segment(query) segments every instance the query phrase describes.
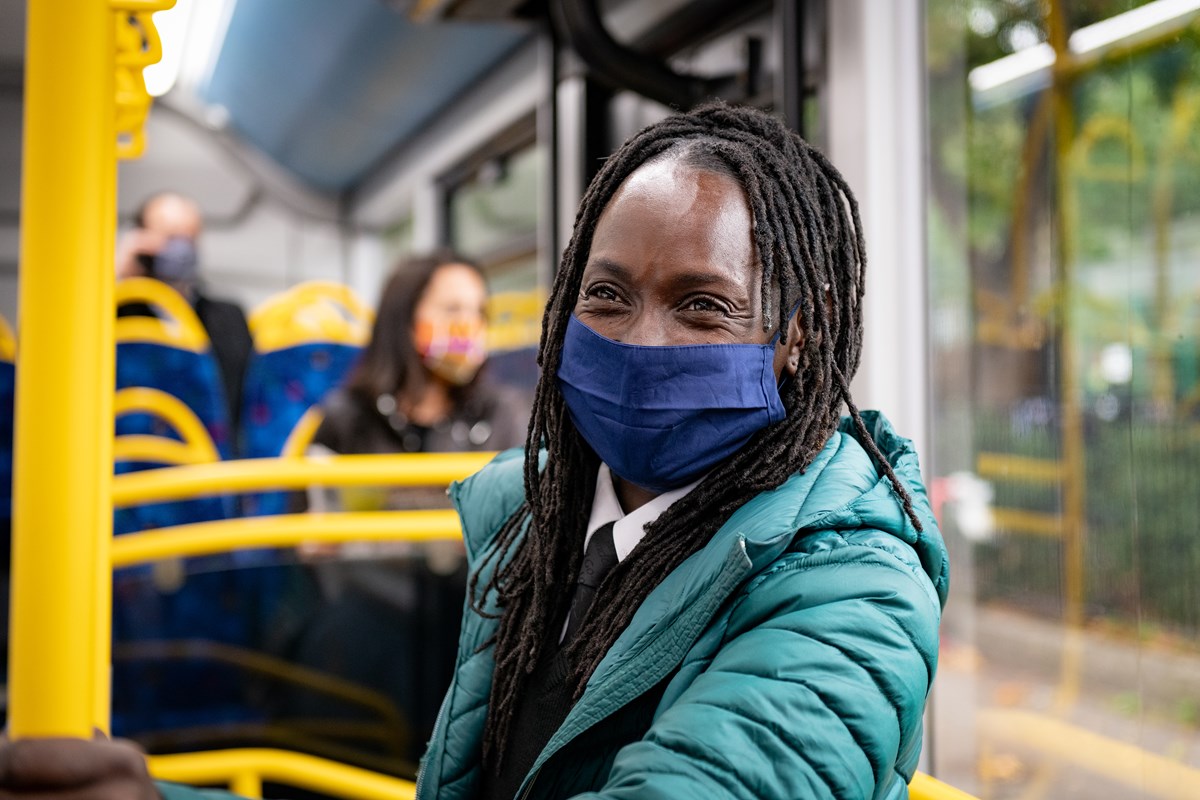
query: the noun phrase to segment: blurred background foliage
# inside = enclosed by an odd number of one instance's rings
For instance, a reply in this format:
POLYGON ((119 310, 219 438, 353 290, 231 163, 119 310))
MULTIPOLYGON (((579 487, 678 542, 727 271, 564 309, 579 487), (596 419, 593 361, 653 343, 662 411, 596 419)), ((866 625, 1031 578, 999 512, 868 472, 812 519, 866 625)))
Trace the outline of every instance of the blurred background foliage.
MULTIPOLYGON (((1085 611, 1089 619, 1168 630, 1200 642, 1200 275, 1200 27, 1194 22, 1177 33, 1064 78, 1072 140, 1058 143, 1050 88, 1035 89, 1002 102, 980 103, 967 82, 970 70, 1049 41, 1050 0, 929 0, 927 37, 930 124, 929 221, 936 419, 963 422, 939 426, 934 458, 954 468, 954 451, 1062 458, 1064 403, 1075 403, 1082 416, 1085 513, 1085 611), (1064 374, 1063 341, 1076 353, 1072 375, 1064 374)), ((974 550, 979 596, 1056 617, 1063 613, 1064 548, 1060 538, 1003 530, 974 550)), ((1063 486, 1056 482, 996 481, 995 506, 1051 514, 1063 512, 1063 486)), ((1057 0, 1070 33, 1145 4, 1131 0, 1057 0)))

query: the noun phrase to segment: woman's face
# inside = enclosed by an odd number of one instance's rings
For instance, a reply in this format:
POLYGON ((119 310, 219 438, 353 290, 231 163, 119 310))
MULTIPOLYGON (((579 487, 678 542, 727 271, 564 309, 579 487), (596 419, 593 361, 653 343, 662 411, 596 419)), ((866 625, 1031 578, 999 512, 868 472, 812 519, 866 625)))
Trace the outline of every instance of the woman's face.
MULTIPOLYGON (((622 343, 653 346, 725 343, 768 343, 776 330, 764 331, 759 262, 753 237, 752 215, 743 189, 734 178, 667 160, 641 166, 626 179, 606 207, 597 223, 575 310, 578 319, 598 333, 622 343)), ((775 370, 777 378, 785 368, 794 373, 798 352, 799 329, 793 324, 776 351, 775 370)))
POLYGON ((461 264, 449 264, 440 267, 434 272, 414 311, 412 335, 414 346, 428 372, 451 385, 465 385, 471 382, 487 357, 485 304, 487 296, 485 283, 476 270, 461 264))
POLYGON ((434 272, 414 311, 414 323, 418 326, 424 323, 440 328, 455 326, 484 326, 486 322, 486 308, 487 292, 484 282, 476 270, 461 264, 448 264, 440 267, 434 272))

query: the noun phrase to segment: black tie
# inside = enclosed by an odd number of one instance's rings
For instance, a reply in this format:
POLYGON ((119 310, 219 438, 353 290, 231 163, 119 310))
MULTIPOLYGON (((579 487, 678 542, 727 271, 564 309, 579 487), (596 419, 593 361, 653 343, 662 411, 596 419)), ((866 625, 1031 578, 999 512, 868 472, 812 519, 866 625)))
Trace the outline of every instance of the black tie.
POLYGON ((586 548, 570 609, 566 631, 563 640, 564 644, 570 641, 579 629, 590 608, 597 589, 607 573, 618 561, 613 536, 614 522, 609 522, 595 531, 591 537, 586 548))

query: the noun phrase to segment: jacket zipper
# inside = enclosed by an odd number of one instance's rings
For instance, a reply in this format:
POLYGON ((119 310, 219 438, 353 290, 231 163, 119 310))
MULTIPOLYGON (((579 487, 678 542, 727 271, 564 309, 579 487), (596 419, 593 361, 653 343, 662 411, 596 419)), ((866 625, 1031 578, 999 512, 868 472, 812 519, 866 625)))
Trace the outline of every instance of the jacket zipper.
POLYGON ((537 770, 528 778, 528 781, 524 790, 519 796, 518 800, 528 800, 538 777, 543 767, 539 766, 537 770))
MULTIPOLYGON (((453 681, 451 686, 447 691, 435 720, 430 747, 431 750, 440 735, 444 716, 454 688, 453 681)), ((422 788, 426 779, 426 775, 431 765, 428 759, 418 773, 414 797, 418 799, 422 797, 422 788)))

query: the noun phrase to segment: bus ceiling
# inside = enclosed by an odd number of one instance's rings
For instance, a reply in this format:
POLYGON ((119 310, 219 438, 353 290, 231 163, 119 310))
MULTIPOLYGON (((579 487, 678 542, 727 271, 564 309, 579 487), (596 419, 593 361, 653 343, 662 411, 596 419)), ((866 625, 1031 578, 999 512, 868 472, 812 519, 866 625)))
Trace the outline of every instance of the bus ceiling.
POLYGON ((612 4, 586 0, 346 0, 297 6, 289 0, 261 0, 235 4, 207 80, 196 88, 200 101, 219 112, 229 129, 316 190, 333 195, 351 190, 439 115, 458 96, 540 32, 552 34, 558 43, 574 51, 591 75, 612 90, 630 90, 667 105, 685 109, 710 96, 736 101, 753 97, 760 88, 761 42, 748 39, 744 66, 734 74, 704 77, 674 70, 665 58, 702 36, 767 7, 770 3, 694 0, 660 5, 669 10, 630 44, 619 43, 604 25, 612 4))

